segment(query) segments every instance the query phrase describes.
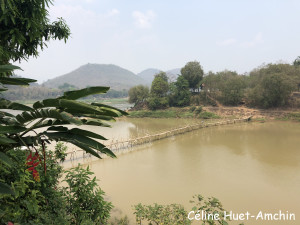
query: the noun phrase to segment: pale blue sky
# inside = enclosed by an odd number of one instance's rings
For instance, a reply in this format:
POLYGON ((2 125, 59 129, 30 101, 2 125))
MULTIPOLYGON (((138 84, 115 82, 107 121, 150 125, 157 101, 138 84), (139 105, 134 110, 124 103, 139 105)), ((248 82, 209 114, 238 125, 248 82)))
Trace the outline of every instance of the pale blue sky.
POLYGON ((19 74, 37 79, 41 82, 54 77, 71 71, 86 63, 104 63, 115 64, 137 73, 148 68, 155 68, 166 70, 183 67, 187 62, 195 60, 199 61, 205 72, 211 71, 220 71, 226 69, 233 70, 243 73, 247 72, 263 63, 274 63, 280 60, 290 63, 300 54, 300 31, 299 27, 300 15, 300 1, 296 0, 198 0, 189 0, 183 1, 173 0, 56 0, 49 11, 51 18, 63 17, 71 27, 72 37, 67 43, 53 41, 48 44, 48 48, 41 52, 39 59, 32 58, 27 62, 22 62, 21 66, 25 71, 19 74))

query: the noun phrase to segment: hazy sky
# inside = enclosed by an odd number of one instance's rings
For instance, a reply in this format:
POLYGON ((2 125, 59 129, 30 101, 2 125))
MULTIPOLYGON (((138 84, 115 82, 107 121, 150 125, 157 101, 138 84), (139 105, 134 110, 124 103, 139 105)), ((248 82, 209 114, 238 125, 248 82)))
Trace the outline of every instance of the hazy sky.
POLYGON ((220 71, 225 69, 234 70, 242 73, 247 72, 263 63, 274 63, 280 60, 290 63, 300 54, 300 31, 299 27, 300 15, 300 0, 294 0, 174 0, 56 0, 49 10, 50 16, 52 20, 58 17, 63 17, 71 28, 72 36, 66 44, 62 41, 51 41, 38 58, 32 58, 27 62, 20 63, 24 71, 17 74, 37 79, 41 82, 54 77, 71 71, 86 63, 115 64, 137 73, 148 68, 155 68, 166 70, 183 67, 187 62, 195 60, 199 61, 205 72, 211 71, 220 71))

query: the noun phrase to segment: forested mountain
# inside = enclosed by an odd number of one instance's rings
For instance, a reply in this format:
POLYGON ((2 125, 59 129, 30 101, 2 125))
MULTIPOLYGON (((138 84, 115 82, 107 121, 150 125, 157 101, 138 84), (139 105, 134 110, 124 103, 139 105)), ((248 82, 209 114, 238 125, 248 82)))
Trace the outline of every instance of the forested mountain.
MULTIPOLYGON (((128 90, 132 87, 141 84, 150 86, 155 74, 161 72, 157 69, 147 69, 137 75, 130 71, 115 65, 99 64, 86 64, 67 74, 53 78, 40 85, 37 83, 33 83, 26 87, 21 86, 17 87, 13 86, 6 86, 10 90, 0 94, 0 97, 4 97, 12 101, 18 100, 25 101, 38 100, 46 98, 54 98, 60 96, 65 91, 75 90, 80 88, 84 88, 88 86, 110 86, 110 91, 106 94, 102 94, 101 98, 122 98, 128 96, 128 90)), ((174 81, 180 72, 180 69, 174 69, 166 72, 171 82, 174 81)), ((16 77, 20 76, 14 75, 16 77)))
POLYGON ((115 90, 119 90, 128 89, 133 86, 141 84, 146 84, 146 81, 132 72, 118 66, 110 64, 86 64, 73 71, 69 73, 46 81, 43 85, 47 87, 56 88, 65 83, 75 86, 79 88, 83 88, 89 86, 108 86, 115 90))

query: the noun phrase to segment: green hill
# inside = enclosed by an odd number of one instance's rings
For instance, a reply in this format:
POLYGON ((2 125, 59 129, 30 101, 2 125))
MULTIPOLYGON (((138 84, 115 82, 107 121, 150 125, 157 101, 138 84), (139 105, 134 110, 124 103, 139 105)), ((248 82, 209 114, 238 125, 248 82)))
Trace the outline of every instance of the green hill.
POLYGON ((146 81, 132 72, 118 66, 110 64, 86 64, 71 72, 67 74, 59 76, 55 78, 49 80, 42 84, 46 86, 46 87, 57 88, 65 83, 73 85, 79 88, 83 88, 89 86, 108 86, 115 90, 129 89, 131 87, 140 84, 145 84, 146 81))

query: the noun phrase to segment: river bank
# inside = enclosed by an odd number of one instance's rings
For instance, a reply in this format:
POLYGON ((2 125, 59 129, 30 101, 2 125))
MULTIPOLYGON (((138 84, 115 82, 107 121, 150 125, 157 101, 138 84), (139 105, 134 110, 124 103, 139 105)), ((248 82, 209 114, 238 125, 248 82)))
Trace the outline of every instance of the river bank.
POLYGON ((300 109, 263 109, 259 109, 243 107, 226 107, 222 106, 218 107, 210 107, 192 106, 190 107, 185 107, 179 108, 173 107, 161 110, 152 111, 150 110, 136 110, 129 111, 129 117, 134 118, 183 118, 206 119, 236 119, 246 117, 251 117, 255 120, 289 120, 296 121, 300 122, 300 109))

